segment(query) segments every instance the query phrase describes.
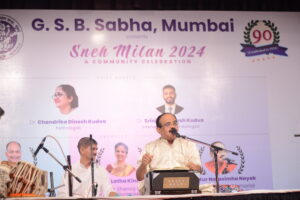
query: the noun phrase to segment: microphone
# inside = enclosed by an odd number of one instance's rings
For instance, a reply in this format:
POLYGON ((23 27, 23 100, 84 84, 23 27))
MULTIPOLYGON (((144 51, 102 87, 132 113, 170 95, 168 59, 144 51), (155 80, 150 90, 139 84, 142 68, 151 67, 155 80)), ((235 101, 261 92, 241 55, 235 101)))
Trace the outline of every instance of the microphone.
POLYGON ((46 140, 46 138, 45 136, 37 148, 33 155, 35 158, 36 156, 40 150, 41 149, 43 148, 45 140, 46 140))
POLYGON ((295 134, 294 137, 300 137, 300 134, 295 134))
POLYGON ((177 131, 177 129, 173 128, 171 128, 171 130, 169 132, 177 137, 180 137, 180 135, 177 131))

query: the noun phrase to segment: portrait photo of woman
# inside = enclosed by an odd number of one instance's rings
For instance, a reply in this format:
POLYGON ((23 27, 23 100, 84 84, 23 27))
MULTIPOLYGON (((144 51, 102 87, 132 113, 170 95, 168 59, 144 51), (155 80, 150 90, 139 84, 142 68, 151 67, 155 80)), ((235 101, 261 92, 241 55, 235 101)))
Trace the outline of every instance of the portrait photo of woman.
POLYGON ((106 168, 108 172, 115 176, 119 176, 123 177, 124 176, 128 176, 134 172, 135 170, 136 169, 132 166, 126 163, 126 159, 128 154, 128 146, 125 144, 121 142, 120 142, 115 145, 115 152, 116 162, 112 164, 108 164, 106 168))
POLYGON ((59 109, 60 113, 66 115, 70 113, 75 109, 78 107, 78 97, 75 90, 73 86, 66 84, 62 84, 57 87, 53 96, 53 99, 56 106, 59 109))
MULTIPOLYGON (((225 174, 229 173, 235 169, 237 165, 234 160, 230 159, 226 157, 227 153, 226 151, 222 150, 220 152, 219 150, 217 154, 218 170, 218 174, 225 174)), ((212 148, 210 148, 210 155, 212 159, 212 160, 205 163, 205 166, 210 172, 215 173, 215 168, 214 153, 214 149, 212 148)), ((211 144, 212 145, 217 146, 215 147, 225 148, 225 145, 221 142, 218 141, 211 144)))

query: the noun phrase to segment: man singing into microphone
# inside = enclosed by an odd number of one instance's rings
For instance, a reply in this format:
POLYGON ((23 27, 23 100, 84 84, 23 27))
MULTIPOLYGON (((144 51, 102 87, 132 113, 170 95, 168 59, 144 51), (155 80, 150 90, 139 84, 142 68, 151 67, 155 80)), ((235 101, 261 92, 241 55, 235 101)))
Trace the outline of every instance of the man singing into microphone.
MULTIPOLYGON (((72 172, 83 182, 79 183, 77 180, 73 179, 73 197, 92 197, 91 171, 91 154, 94 160, 96 156, 98 148, 96 140, 92 139, 88 137, 84 137, 79 140, 78 145, 78 150, 80 154, 80 162, 73 165, 72 168, 72 172), (92 155, 91 153, 91 144, 92 145, 92 155)), ((105 197, 118 195, 114 192, 107 173, 105 169, 99 165, 95 165, 94 172, 94 182, 98 185, 96 197, 100 196, 105 197)), ((63 197, 69 196, 68 193, 68 177, 66 174, 63 180, 64 187, 58 189, 58 196, 63 197)))
POLYGON ((138 161, 138 165, 136 173, 136 178, 137 176, 139 190, 141 194, 145 194, 144 179, 145 174, 151 170, 158 169, 166 169, 183 168, 198 171, 202 171, 201 163, 198 149, 194 143, 185 139, 175 137, 178 130, 178 124, 176 116, 172 114, 168 113, 164 113, 159 116, 156 120, 156 131, 160 134, 160 138, 147 144, 143 150, 138 161))

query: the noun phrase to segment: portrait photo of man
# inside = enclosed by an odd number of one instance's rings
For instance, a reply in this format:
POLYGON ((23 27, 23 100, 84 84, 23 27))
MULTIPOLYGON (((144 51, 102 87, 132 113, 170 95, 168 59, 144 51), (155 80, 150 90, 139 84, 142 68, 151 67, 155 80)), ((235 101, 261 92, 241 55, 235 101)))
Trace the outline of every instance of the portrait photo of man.
POLYGON ((8 142, 6 146, 6 150, 5 154, 7 159, 7 161, 14 163, 16 163, 20 161, 22 156, 21 147, 20 143, 19 143, 16 141, 11 141, 9 142, 8 142))
POLYGON ((156 108, 159 112, 163 113, 167 113, 176 114, 180 113, 184 108, 180 106, 175 103, 176 97, 176 91, 175 87, 169 84, 163 87, 163 98, 165 102, 165 104, 156 108))

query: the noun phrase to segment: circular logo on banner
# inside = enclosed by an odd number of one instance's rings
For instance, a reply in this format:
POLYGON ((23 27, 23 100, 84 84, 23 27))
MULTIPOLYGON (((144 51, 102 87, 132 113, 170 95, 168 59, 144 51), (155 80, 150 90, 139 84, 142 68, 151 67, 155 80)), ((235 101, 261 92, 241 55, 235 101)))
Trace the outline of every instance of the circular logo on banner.
POLYGON ((21 27, 19 23, 14 19, 6 15, 0 15, 0 60, 8 59, 9 58, 17 54, 20 49, 21 49, 23 42, 23 32, 21 27))
POLYGON ((247 57, 255 56, 259 56, 264 54, 268 55, 271 54, 283 56, 288 56, 286 52, 288 48, 281 46, 279 46, 280 38, 280 34, 278 29, 274 23, 269 20, 251 20, 247 25, 245 28, 244 34, 244 38, 245 44, 240 44, 243 48, 240 52, 244 52, 247 57))

